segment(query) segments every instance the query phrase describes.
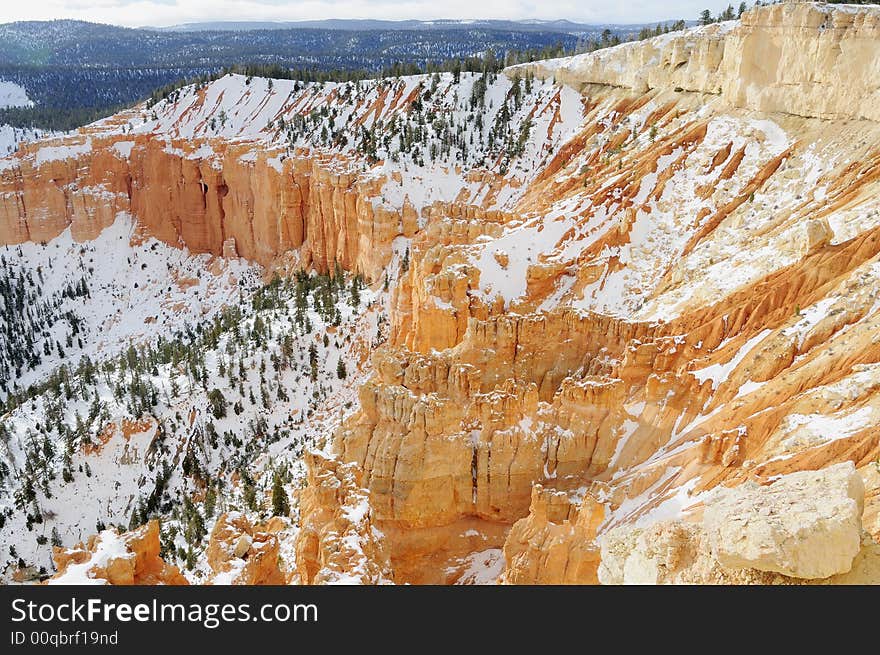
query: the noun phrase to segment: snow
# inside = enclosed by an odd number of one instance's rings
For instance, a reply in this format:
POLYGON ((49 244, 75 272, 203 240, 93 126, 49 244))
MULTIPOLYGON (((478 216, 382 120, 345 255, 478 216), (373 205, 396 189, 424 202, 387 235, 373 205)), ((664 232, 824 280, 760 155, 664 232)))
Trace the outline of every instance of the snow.
POLYGON ((691 492, 698 482, 699 478, 693 478, 684 484, 677 487, 674 494, 665 499, 647 512, 641 515, 634 524, 637 527, 649 525, 661 521, 678 519, 684 516, 686 510, 699 502, 698 497, 691 497, 691 492))
POLYGON ((681 31, 670 32, 642 41, 628 41, 615 46, 573 56, 540 61, 541 68, 554 74, 561 69, 576 71, 592 66, 596 62, 619 75, 624 75, 638 64, 645 69, 662 62, 667 65, 672 57, 663 52, 676 40, 684 41, 684 49, 689 53, 693 50, 699 39, 709 34, 720 37, 730 33, 739 23, 738 19, 703 26, 691 27, 681 31), (645 53, 655 53, 654 57, 645 63, 645 53))
MULTIPOLYGON (((746 185, 769 161, 790 147, 793 139, 774 120, 713 113, 713 99, 698 113, 681 112, 649 137, 647 117, 659 107, 656 100, 621 118, 615 97, 591 111, 601 132, 547 181, 569 189, 536 211, 520 200, 560 147, 583 129, 584 109, 579 92, 538 80, 516 108, 508 103, 514 81, 502 74, 488 84, 479 130, 468 102, 479 76, 464 72, 455 87, 450 74, 343 83, 312 84, 228 75, 202 87, 185 87, 154 107, 132 111, 132 133, 162 140, 170 153, 213 161, 220 156, 205 142, 186 155, 178 140, 220 138, 252 148, 229 149, 244 162, 263 160, 280 173, 285 158, 306 147, 335 171, 382 182, 373 209, 413 206, 421 229, 437 216, 448 217, 446 203, 527 213, 490 225, 474 243, 457 246, 464 255, 444 270, 477 268, 480 281, 468 292, 490 302, 500 296, 508 312, 526 295, 529 276, 545 263, 562 273, 539 307, 543 311, 566 307, 639 321, 668 321, 739 290, 802 257, 800 226, 774 224, 804 196, 820 200, 835 191, 819 181, 834 158, 814 149, 800 154, 804 175, 769 181, 685 255, 685 248, 710 217, 748 193, 746 185), (357 157, 359 128, 397 131, 414 123, 407 100, 419 87, 437 84, 424 103, 431 121, 446 122, 463 147, 429 155, 451 139, 432 125, 419 143, 421 158, 397 151, 397 137, 377 144, 375 162, 357 157), (606 170, 603 187, 589 196, 580 183, 585 163, 609 155, 601 149, 623 130, 630 133, 616 174, 606 170), (512 134, 532 122, 522 156, 508 160, 487 135, 502 106, 510 108, 512 134), (652 140, 683 132, 705 117, 706 138, 670 148, 647 171, 634 161, 652 140), (721 179, 726 162, 710 166, 717 153, 727 147, 745 153, 735 176, 721 179), (341 132, 351 137, 342 145, 320 135, 341 132)), ((313 305, 307 310, 310 330, 295 327, 288 297, 283 308, 269 312, 272 334, 264 351, 252 339, 239 347, 228 331, 202 353, 206 387, 186 371, 186 363, 160 365, 144 376, 160 391, 153 424, 124 438, 117 429, 98 452, 74 451, 75 482, 62 486, 59 475, 36 494, 46 522, 31 531, 15 501, 14 486, 0 487, 0 508, 17 511, 0 537, 0 553, 13 544, 24 558, 48 566, 48 547, 35 547, 33 539, 56 527, 68 545, 93 531, 97 520, 125 524, 143 493, 155 484, 160 466, 194 450, 207 478, 230 484, 218 507, 242 509, 241 489, 229 482, 235 465, 252 472, 262 495, 275 467, 290 466, 292 482, 302 481, 301 449, 329 435, 357 409, 356 386, 367 373, 355 365, 381 340, 389 294, 366 288, 357 308, 340 301, 341 324, 334 332, 313 305), (227 377, 236 369, 236 382, 222 388, 230 403, 243 402, 244 411, 215 419, 208 408, 207 389, 227 377), (293 369, 273 369, 283 335, 295 336, 293 369), (304 353, 317 344, 322 372, 315 384, 303 373, 304 353), (220 434, 219 446, 205 446, 204 434, 210 424, 220 434), (349 364, 349 379, 337 380, 333 372, 340 359, 349 364), (72 496, 89 500, 71 505, 60 501, 72 496), (243 445, 223 439, 243 437, 243 445), (263 432, 252 426, 265 419, 263 432), (87 464, 94 476, 79 472, 87 464)), ((123 214, 92 243, 76 244, 68 231, 45 246, 29 243, 3 252, 29 270, 44 272, 44 292, 81 320, 84 344, 66 346, 66 359, 75 364, 84 354, 101 363, 122 355, 130 344, 144 344, 209 323, 223 306, 241 309, 243 334, 253 331, 258 316, 251 305, 264 270, 241 261, 221 262, 148 239, 133 244, 131 219, 123 214), (76 300, 62 298, 62 289, 82 277, 89 281, 90 297, 76 300)), ((605 526, 629 520, 641 525, 683 515, 697 501, 679 466, 669 466, 653 485, 612 512, 605 526)), ((9 414, 10 444, 0 449, 0 457, 19 477, 24 472, 28 433, 43 433, 55 398, 42 392, 9 414)), ((833 415, 795 414, 785 420, 786 438, 817 443, 846 436, 876 418, 869 407, 833 415)), ((69 427, 89 412, 92 395, 109 409, 108 421, 119 422, 127 413, 113 380, 100 380, 64 407, 59 420, 69 427)), ((461 584, 491 584, 503 569, 503 552, 495 548, 473 553, 462 561, 461 584)), ((690 372, 701 384, 710 379, 715 392, 770 332, 765 330, 744 343, 728 361, 690 372)), ((646 402, 625 405, 609 467, 616 468, 640 424, 646 402)), ((829 218, 837 242, 880 222, 876 213, 844 210, 829 218)), ((694 445, 677 441, 719 411, 719 407, 674 432, 645 464, 658 467, 694 445)), ((841 298, 834 295, 806 309, 783 334, 803 340, 841 298)), ((36 152, 36 164, 87 154, 90 140, 65 147, 49 141, 36 152)), ((43 380, 63 362, 54 352, 16 379, 18 388, 43 380)), ((195 489, 177 470, 168 483, 167 501, 177 506, 195 489)), ((342 508, 345 518, 360 526, 370 518, 367 496, 342 508)), ((65 324, 60 319, 38 336, 42 345, 64 340, 65 324)), ((392 272, 413 240, 400 235, 393 242, 392 272)), ((112 148, 121 158, 129 158, 136 141, 121 139, 112 148)), ((737 389, 736 398, 759 391, 765 383, 748 380, 737 389)), ((539 431, 528 418, 509 428, 534 436, 539 431)), ((202 552, 190 578, 201 580, 208 573, 202 552)), ((621 67, 613 49, 594 55, 621 67)), ((236 577, 238 563, 216 581, 225 585, 236 577)), ((361 581, 355 572, 335 578, 342 585, 361 581)), ((630 473, 617 469, 611 480, 624 485, 630 473)), ((345 535, 343 544, 361 553, 355 536, 345 535)), ((672 34, 654 39, 656 48, 672 43, 672 34)), ((452 311, 451 303, 433 296, 435 307, 452 311)), ((706 28, 724 34, 732 23, 706 28)), ((93 129, 120 130, 108 122, 93 129)), ((243 510, 256 519, 264 510, 243 510)), ((576 65, 577 57, 554 65, 576 65)), ((60 473, 58 456, 49 464, 60 473)), ((59 452, 63 442, 51 433, 59 452)))
POLYGON ((877 11, 877 7, 873 5, 847 4, 834 4, 833 7, 827 7, 826 10, 829 11, 840 12, 852 14, 859 14, 863 13, 866 14, 873 13, 876 15, 877 11))
POLYGON ((872 407, 868 406, 859 408, 854 411, 846 411, 830 415, 820 414, 793 414, 786 416, 779 429, 788 436, 781 442, 786 449, 809 447, 820 445, 846 438, 876 425, 880 417, 880 413, 872 407))
POLYGON ((358 504, 352 507, 347 505, 343 507, 343 514, 348 520, 357 525, 362 523, 370 513, 369 498, 365 495, 358 503, 358 504))
MULTIPOLYGON (((503 571, 505 562, 502 550, 498 548, 491 548, 472 553, 465 557, 463 562, 465 567, 455 584, 460 585, 490 585, 497 584, 497 580, 503 571)), ((452 567, 448 572, 452 572, 456 569, 452 567)))
POLYGON ((6 80, 0 79, 0 109, 12 107, 29 107, 35 104, 29 99, 24 88, 10 81, 6 80))
POLYGON ((631 419, 625 419, 621 425, 620 431, 617 435, 617 442, 614 451, 608 465, 608 469, 612 469, 616 467, 621 454, 629 440, 639 426, 639 422, 631 419))
POLYGON ((188 155, 186 156, 190 159, 207 159, 212 158, 215 154, 215 152, 209 143, 203 143, 188 155))
MULTIPOLYGON (((216 346, 203 351, 207 390, 181 366, 161 365, 144 377, 158 390, 158 403, 150 412, 156 420, 124 437, 117 427, 96 451, 75 447, 69 460, 74 480, 65 483, 62 474, 65 440, 54 428, 47 434, 56 454, 48 464, 54 478, 36 491, 41 523, 25 525, 31 507, 19 508, 15 499, 24 475, 30 434, 42 439, 57 400, 51 390, 14 409, 4 422, 10 440, 0 443, 0 460, 12 474, 6 481, 0 480, 0 512, 8 513, 0 537, 0 553, 8 559, 10 545, 27 563, 51 569, 51 543, 38 543, 55 529, 67 547, 94 534, 97 522, 126 526, 135 507, 153 490, 165 463, 172 465, 163 500, 178 508, 193 489, 178 465, 186 450, 194 448, 205 474, 228 485, 218 498, 215 514, 204 518, 209 532, 219 511, 244 508, 241 487, 228 482, 239 462, 244 462, 264 494, 271 487, 272 474, 280 464, 288 467, 294 482, 304 475, 302 448, 331 432, 358 407, 356 389, 366 374, 358 354, 380 342, 388 323, 379 319, 386 312, 387 295, 364 287, 358 307, 352 307, 346 293, 339 299, 340 325, 328 333, 329 326, 312 305, 307 312, 312 331, 303 334, 293 323, 292 296, 281 309, 261 311, 262 320, 271 320, 272 337, 262 350, 252 344, 233 350, 229 333, 222 333, 216 346), (216 419, 208 409, 207 392, 216 383, 229 404, 226 417, 216 419), (279 355, 285 334, 293 338, 292 367, 276 371, 271 360, 279 355), (308 345, 317 345, 320 375, 316 384, 308 377, 308 345), (340 381, 335 373, 338 359, 348 362, 346 379, 340 381), (236 370, 236 383, 230 386, 219 369, 236 370), (219 437, 212 447, 205 436, 210 422, 219 437), (253 433, 256 421, 266 421, 265 434, 253 433), (238 401, 244 407, 240 415, 232 410, 238 401)), ((68 231, 44 245, 29 243, 0 249, 6 260, 23 270, 41 271, 43 299, 60 298, 59 314, 71 312, 78 318, 83 345, 67 344, 64 361, 53 351, 36 368, 23 370, 18 387, 42 380, 63 361, 74 367, 84 354, 98 364, 124 353, 130 344, 155 343, 158 338, 172 339, 190 326, 209 325, 224 307, 240 307, 243 333, 249 334, 256 319, 250 300, 261 283, 262 268, 241 260, 227 261, 178 249, 142 236, 132 245, 132 219, 123 214, 94 241, 76 244, 68 231), (83 278, 87 281, 90 297, 66 298, 59 291, 83 278)), ((101 374, 81 395, 62 403, 58 420, 72 430, 80 417, 88 421, 96 397, 107 415, 89 422, 88 438, 95 444, 104 427, 130 417, 127 393, 117 396, 118 371, 108 380, 101 374)), ((195 567, 184 572, 193 581, 203 580, 210 573, 200 549, 195 567)), ((61 319, 48 328, 47 341, 64 343, 68 320, 61 319)), ((351 508, 353 521, 365 518, 365 506, 351 508)), ((253 521, 263 520, 259 511, 246 510, 253 521)), ((166 515, 162 529, 179 524, 166 515)), ((181 533, 174 543, 187 549, 181 533)))
POLYGON ((749 394, 761 388, 765 385, 767 381, 759 382, 753 382, 751 379, 741 385, 737 393, 733 398, 739 398, 749 394))
POLYGON ((701 241, 687 257, 681 258, 681 250, 699 226, 688 218, 708 211, 708 217, 739 194, 745 185, 770 159, 779 155, 791 145, 791 139, 775 122, 768 120, 744 120, 732 116, 716 115, 709 119, 705 138, 685 159, 666 184, 661 199, 649 199, 650 213, 638 212, 632 231, 636 235, 635 244, 622 248, 621 258, 628 266, 615 274, 621 278, 614 290, 624 295, 616 303, 611 295, 590 290, 593 297, 585 297, 584 308, 598 305, 598 309, 643 320, 673 320, 692 302, 715 301, 796 260, 797 253, 781 244, 793 238, 791 233, 778 234, 776 241, 763 246, 750 242, 752 230, 759 229, 761 221, 772 221, 773 214, 757 214, 751 204, 739 209, 751 213, 743 228, 729 219, 701 241), (725 180, 719 179, 725 163, 709 170, 707 166, 714 154, 729 144, 733 153, 744 146, 744 156, 734 176, 725 180), (670 269, 682 269, 687 284, 674 285, 657 296, 648 295, 656 283, 655 271, 670 269), (705 200, 696 190, 706 186, 714 190, 705 200), (641 299, 627 290, 632 287, 642 290, 641 299))
MULTIPOLYGON (((131 342, 167 335, 171 325, 215 315, 226 304, 237 298, 237 287, 226 284, 225 279, 203 274, 211 257, 207 255, 191 256, 187 250, 170 247, 154 239, 147 239, 138 247, 129 246, 135 227, 130 216, 123 213, 93 241, 83 245, 73 240, 69 228, 45 246, 30 242, 15 246, 0 247, 0 253, 16 254, 22 265, 33 270, 40 268, 43 272, 43 295, 47 296, 64 289, 72 276, 86 275, 91 268, 90 300, 86 302, 71 299, 67 301, 83 322, 83 333, 94 338, 86 354, 110 355, 118 353, 131 342)), ((243 261, 228 261, 223 266, 234 278, 254 278, 253 268, 243 261)), ((44 366, 22 375, 18 381, 19 386, 25 386, 38 379, 59 362, 48 359, 44 366)), ((66 354, 76 362, 86 352, 73 347, 66 354)), ((58 322, 52 332, 52 338, 61 339, 64 326, 58 322)))
POLYGON ((84 143, 72 145, 44 146, 37 151, 35 160, 35 164, 39 166, 47 162, 75 158, 82 154, 90 152, 92 148, 91 138, 87 138, 84 143))
POLYGON ((80 564, 70 563, 64 574, 55 579, 49 580, 48 585, 103 585, 108 584, 106 580, 93 578, 88 574, 91 568, 105 568, 111 560, 120 558, 129 559, 135 556, 128 549, 124 540, 113 530, 109 529, 100 532, 96 550, 86 562, 80 564))
POLYGON ((793 141, 780 126, 773 121, 768 119, 759 120, 753 119, 747 122, 752 127, 762 132, 766 140, 765 145, 775 152, 780 152, 784 151, 792 145, 793 141))
POLYGON ((798 336, 798 346, 802 347, 805 336, 828 315, 830 308, 838 302, 839 296, 829 296, 800 312, 801 319, 794 325, 783 330, 782 333, 786 336, 798 336))
MULTIPOLYGON (((304 83, 291 80, 271 80, 230 74, 201 87, 188 86, 129 121, 135 134, 157 134, 169 138, 168 151, 175 151, 169 140, 197 137, 222 137, 233 142, 255 142, 267 149, 292 151, 304 147, 350 154, 357 150, 359 126, 366 128, 409 125, 414 130, 415 119, 406 100, 418 92, 428 116, 434 116, 418 149, 423 162, 410 153, 398 152, 399 138, 380 140, 370 174, 385 177, 382 202, 399 208, 405 198, 418 210, 437 201, 452 201, 464 193, 470 203, 482 202, 490 191, 489 184, 465 180, 465 172, 474 165, 497 171, 507 166, 506 177, 519 183, 505 186, 494 199, 497 206, 511 206, 560 145, 576 134, 584 117, 580 95, 571 89, 535 80, 530 93, 522 93, 522 106, 514 107, 509 96, 514 82, 503 74, 489 80, 483 107, 471 108, 471 92, 481 75, 463 72, 456 86, 450 72, 437 75, 436 90, 428 97, 423 90, 435 86, 435 78, 430 75, 405 76, 387 80, 367 80, 356 83, 304 83), (526 140, 523 154, 514 160, 505 156, 504 150, 490 144, 490 129, 504 105, 511 111, 509 133, 516 135, 531 120, 530 133, 542 136, 526 140), (329 134, 347 133, 347 143, 329 143, 329 134), (482 116, 483 128, 476 128, 476 112, 482 116)), ((276 154, 269 163, 278 170, 281 162, 276 154)), ((245 162, 255 155, 244 153, 245 162)))
POLYGON ((573 275, 565 274, 557 281, 555 291, 544 300, 538 308, 538 311, 547 311, 551 310, 559 305, 561 300, 571 289, 575 283, 576 279, 573 275))
POLYGON ((816 392, 825 397, 838 397, 852 401, 880 386, 880 363, 854 365, 851 373, 834 383, 816 388, 816 392))
POLYGON ((487 240, 475 247, 470 261, 480 270, 479 291, 488 301, 499 295, 504 299, 506 308, 515 300, 525 295, 527 283, 527 271, 529 267, 538 263, 542 254, 553 251, 560 239, 572 226, 574 222, 563 216, 555 218, 541 217, 512 228, 500 237, 487 240), (506 266, 502 265, 495 256, 498 252, 507 254, 509 260, 506 266))
POLYGON ((714 364, 702 369, 691 371, 691 374, 702 384, 707 380, 711 380, 713 391, 717 389, 721 384, 727 380, 731 372, 733 372, 742 360, 750 353, 753 348, 769 334, 771 330, 765 329, 744 343, 733 357, 728 362, 714 364))
MULTIPOLYGON (((2 124, 0 127, 0 158, 5 157, 15 152, 20 144, 36 140, 53 134, 40 129, 28 128, 20 128, 2 124)), ((14 161, 10 159, 0 159, 0 172, 14 165, 14 161)))
POLYGON ((118 141, 112 145, 112 150, 115 152, 123 159, 128 159, 135 144, 135 141, 118 141))
POLYGON ((653 484, 637 496, 625 499, 617 508, 610 512, 604 522, 598 529, 599 534, 623 523, 637 527, 645 527, 660 521, 678 519, 686 515, 689 509, 698 503, 702 494, 691 496, 691 492, 698 483, 699 478, 692 478, 683 484, 676 485, 682 468, 678 466, 668 466, 653 484))
POLYGON ((233 584, 244 568, 245 564, 245 560, 238 558, 230 558, 227 563, 229 568, 215 575, 212 580, 212 585, 220 585, 220 586, 233 584))
POLYGON ((474 192, 478 186, 464 182, 461 174, 449 167, 436 167, 428 173, 418 168, 410 168, 401 170, 389 160, 376 169, 376 175, 386 174, 388 178, 377 201, 394 208, 402 207, 406 201, 419 211, 435 202, 453 202, 464 187, 474 192), (400 177, 400 181, 391 177, 390 172, 396 172, 400 177))
MULTIPOLYGON (((596 110, 595 121, 606 128, 593 146, 575 157, 555 176, 560 184, 582 175, 582 168, 615 134, 625 129, 632 139, 620 155, 620 173, 616 176, 604 170, 608 179, 603 188, 591 198, 580 191, 561 199, 550 207, 549 216, 559 211, 574 219, 573 232, 555 253, 547 254, 554 261, 570 262, 600 270, 599 278, 583 287, 578 296, 565 290, 542 304, 543 310, 565 304, 586 312, 597 312, 641 320, 672 320, 696 294, 720 297, 751 282, 763 273, 757 263, 778 260, 784 264, 775 245, 760 253, 760 258, 743 248, 731 248, 723 254, 747 260, 736 266, 718 255, 725 241, 712 239, 712 249, 699 247, 683 262, 681 252, 699 226, 691 217, 710 214, 740 193, 747 180, 789 145, 790 139, 773 121, 753 121, 718 114, 708 119, 705 139, 694 145, 680 144, 659 156, 652 170, 630 170, 626 150, 640 151, 652 138, 646 119, 655 108, 651 102, 629 116, 620 118, 611 103, 596 110), (684 265, 703 280, 701 284, 676 285, 660 296, 651 297, 661 271, 684 265), (735 177, 720 180, 724 165, 708 166, 718 152, 729 145, 732 153, 745 147, 745 154, 735 177), (583 255, 599 240, 628 225, 625 242, 602 249, 584 262, 583 255), (624 189, 634 181, 639 185, 630 201, 623 197, 624 189), (708 187, 716 189, 708 199, 699 190, 708 187), (657 181, 666 180, 660 193, 657 181), (668 169, 677 164, 670 176, 668 169)), ((655 137, 661 139, 666 131, 687 129, 689 124, 665 126, 655 137)))

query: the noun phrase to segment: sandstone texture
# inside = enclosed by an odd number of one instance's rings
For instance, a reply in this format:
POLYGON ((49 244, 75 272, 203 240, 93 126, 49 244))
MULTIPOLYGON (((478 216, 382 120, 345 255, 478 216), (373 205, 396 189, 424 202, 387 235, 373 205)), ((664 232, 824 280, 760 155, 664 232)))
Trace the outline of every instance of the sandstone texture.
POLYGON ((601 563, 598 569, 599 580, 605 584, 709 583, 714 584, 793 584, 797 583, 876 584, 880 581, 880 544, 862 530, 861 520, 864 492, 862 480, 851 463, 847 462, 816 471, 801 471, 782 476, 765 487, 750 482, 736 488, 719 488, 706 498, 702 522, 680 520, 659 522, 645 528, 623 526, 610 531, 601 537, 601 563))
POLYGON ((374 524, 368 491, 361 486, 360 474, 354 466, 344 464, 317 451, 307 453, 308 486, 302 490, 299 500, 303 521, 296 540, 297 581, 301 584, 379 584, 391 582, 393 576, 382 533, 374 524))
POLYGON ((733 489, 719 489, 711 499, 707 499, 704 514, 704 528, 710 536, 710 544, 720 564, 726 568, 753 568, 801 578, 823 578, 849 571, 860 548, 860 534, 864 492, 863 483, 851 462, 845 462, 816 472, 806 471, 788 474, 764 488, 751 481, 733 489))
POLYGON ((831 119, 880 119, 876 62, 880 53, 880 15, 874 6, 838 6, 807 2, 785 2, 746 12, 741 20, 709 25, 698 30, 661 36, 643 43, 628 43, 593 54, 523 65, 512 69, 514 73, 532 69, 538 76, 554 76, 558 82, 582 88, 588 85, 604 85, 628 88, 640 93, 655 89, 669 89, 718 95, 733 106, 764 112, 777 112, 831 119))
POLYGON ((580 504, 572 503, 567 494, 545 490, 539 485, 534 485, 528 516, 516 522, 507 536, 504 546, 505 569, 502 580, 509 584, 598 584, 597 571, 601 554, 596 539, 598 528, 604 518, 604 507, 589 495, 585 495, 580 504))
POLYGON ((271 585, 286 584, 288 576, 282 564, 279 552, 279 539, 271 524, 262 530, 257 528, 242 514, 233 512, 220 515, 211 531, 207 552, 208 563, 214 573, 211 584, 258 585, 271 585))
POLYGON ((375 182, 359 182, 341 158, 322 158, 309 154, 293 155, 280 165, 267 163, 274 153, 263 153, 251 160, 240 160, 249 150, 220 141, 211 142, 209 159, 193 158, 186 153, 207 148, 198 141, 182 141, 170 149, 152 139, 136 137, 127 160, 113 154, 120 137, 98 133, 84 141, 89 146, 78 152, 76 142, 84 137, 58 139, 57 145, 33 144, 25 146, 16 166, 0 172, 0 242, 48 241, 69 227, 75 240, 91 240, 121 212, 133 214, 144 234, 198 253, 235 255, 267 265, 289 251, 299 251, 302 263, 323 271, 332 270, 334 263, 375 276, 391 257, 391 241, 400 234, 400 213, 373 207, 372 200, 377 188, 375 182), (71 158, 40 163, 39 150, 55 147, 72 153, 71 158))

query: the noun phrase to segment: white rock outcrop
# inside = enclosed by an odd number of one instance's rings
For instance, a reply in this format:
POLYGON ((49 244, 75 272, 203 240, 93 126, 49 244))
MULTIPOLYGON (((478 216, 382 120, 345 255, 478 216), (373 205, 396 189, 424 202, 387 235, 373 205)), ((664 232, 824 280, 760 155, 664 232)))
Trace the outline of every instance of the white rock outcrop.
POLYGON ((880 119, 880 6, 828 5, 824 3, 785 3, 746 12, 737 28, 730 33, 726 41, 722 67, 723 95, 734 106, 765 112, 783 112, 803 116, 830 119, 880 119))
POLYGON ((556 82, 580 90, 587 85, 592 84, 629 88, 640 93, 656 88, 720 94, 722 87, 721 68, 725 47, 725 38, 735 26, 736 22, 728 22, 667 34, 643 41, 624 43, 618 46, 576 56, 535 62, 513 67, 511 71, 531 69, 538 78, 555 78, 556 82))
POLYGON ((814 118, 880 120, 880 7, 801 2, 791 2, 776 5, 757 7, 745 13, 740 20, 694 28, 573 57, 525 64, 509 69, 511 74, 530 70, 540 78, 550 78, 579 90, 592 84, 622 87, 641 93, 651 90, 697 92, 721 96, 730 106, 764 112, 779 112, 814 118))
POLYGON ((861 545, 860 531, 864 489, 862 481, 851 462, 845 462, 817 471, 805 471, 789 474, 765 487, 751 481, 733 489, 720 488, 706 504, 703 525, 713 552, 721 566, 730 569, 752 568, 807 579, 824 578, 849 571, 861 545))
POLYGON ((789 474, 764 487, 752 481, 735 488, 720 488, 705 499, 702 523, 679 520, 661 521, 646 527, 620 526, 600 536, 601 556, 598 577, 602 584, 773 584, 802 581, 806 583, 868 584, 880 582, 880 547, 861 527, 864 491, 862 479, 850 461, 815 471, 803 471, 789 474))

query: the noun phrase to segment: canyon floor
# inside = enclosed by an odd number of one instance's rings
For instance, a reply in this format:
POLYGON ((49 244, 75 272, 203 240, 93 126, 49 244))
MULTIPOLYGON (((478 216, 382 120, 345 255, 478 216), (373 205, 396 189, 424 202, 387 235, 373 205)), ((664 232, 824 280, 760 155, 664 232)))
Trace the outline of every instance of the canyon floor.
POLYGON ((0 164, 2 430, 0 434, 0 555, 4 581, 255 584, 880 583, 880 82, 880 7, 789 2, 750 10, 740 18, 587 54, 502 69, 335 83, 310 83, 234 75, 180 88, 155 105, 139 105, 70 134, 26 143, 0 164))

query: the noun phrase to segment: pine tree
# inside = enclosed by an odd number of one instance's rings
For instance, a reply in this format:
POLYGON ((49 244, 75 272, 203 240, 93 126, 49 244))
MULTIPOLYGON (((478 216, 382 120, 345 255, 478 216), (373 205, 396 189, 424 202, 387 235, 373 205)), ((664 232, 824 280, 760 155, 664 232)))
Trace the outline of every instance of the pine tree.
POLYGON ((205 511, 205 516, 210 519, 213 516, 216 505, 217 496, 215 487, 212 485, 207 488, 204 505, 205 511))
POLYGON ((221 390, 214 388, 208 395, 208 404, 211 408, 211 412, 217 420, 226 416, 226 399, 221 390))
POLYGON ((352 307, 357 308, 360 303, 360 277, 359 275, 354 278, 352 283, 350 295, 350 303, 352 307))
POLYGON ((276 471, 273 478, 272 495, 272 507, 273 515, 278 516, 288 516, 290 511, 288 496, 284 488, 282 479, 280 474, 276 471))
POLYGON ((347 372, 345 364, 341 355, 338 360, 336 372, 339 379, 345 379, 347 376, 347 372))
POLYGON ((252 480, 248 477, 243 477, 243 499, 246 507, 252 511, 257 510, 256 493, 256 489, 252 480))
POLYGON ((312 382, 316 382, 318 378, 318 364, 317 349, 313 342, 309 347, 310 378, 312 382))

